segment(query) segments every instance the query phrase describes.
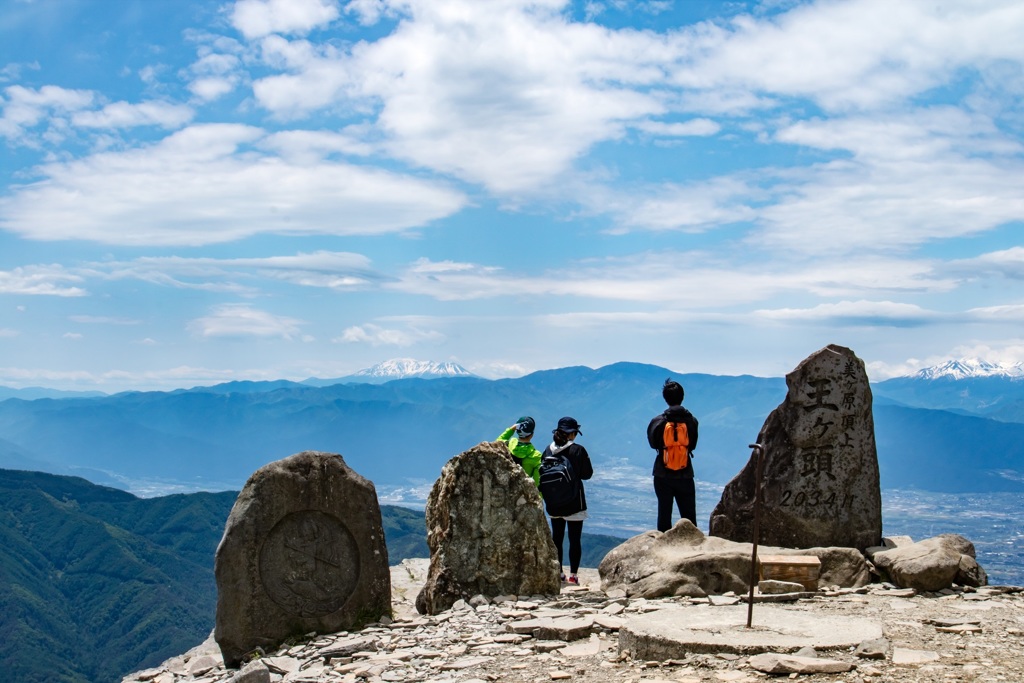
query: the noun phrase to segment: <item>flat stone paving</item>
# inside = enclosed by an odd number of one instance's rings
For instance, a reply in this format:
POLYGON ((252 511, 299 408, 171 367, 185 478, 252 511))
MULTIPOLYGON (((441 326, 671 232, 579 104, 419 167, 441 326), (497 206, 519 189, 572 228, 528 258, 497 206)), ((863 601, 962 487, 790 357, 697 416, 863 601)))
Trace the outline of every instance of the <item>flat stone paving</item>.
POLYGON ((751 629, 747 627, 747 604, 730 606, 692 606, 667 608, 630 618, 619 631, 619 652, 628 650, 634 659, 657 661, 682 658, 691 653, 731 653, 748 655, 764 652, 794 652, 806 646, 821 651, 854 647, 863 642, 884 637, 881 623, 865 618, 823 614, 769 605, 755 604, 751 629))

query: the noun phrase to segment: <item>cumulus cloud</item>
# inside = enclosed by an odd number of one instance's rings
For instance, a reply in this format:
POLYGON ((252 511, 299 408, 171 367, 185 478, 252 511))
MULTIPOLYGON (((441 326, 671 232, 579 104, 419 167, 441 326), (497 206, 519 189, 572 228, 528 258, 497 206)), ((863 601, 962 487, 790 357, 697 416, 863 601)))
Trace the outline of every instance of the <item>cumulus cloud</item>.
POLYGON ((285 316, 280 316, 258 309, 246 304, 225 304, 214 308, 209 315, 194 320, 188 323, 188 330, 196 336, 205 338, 224 337, 260 337, 269 338, 278 337, 288 340, 300 337, 303 321, 285 316))
POLYGON ((329 23, 339 16, 338 4, 333 0, 239 0, 234 6, 231 16, 232 23, 247 39, 258 38, 272 33, 301 34, 329 23))
POLYGON ((249 126, 224 124, 191 126, 150 147, 120 152, 99 153, 76 161, 51 163, 40 169, 46 180, 21 186, 14 194, 0 199, 0 227, 28 238, 40 240, 82 239, 113 244, 151 245, 202 245, 236 240, 258 234, 325 235, 379 234, 420 227, 457 211, 467 202, 462 194, 442 184, 390 172, 331 161, 308 164, 293 163, 272 154, 255 155, 250 145, 263 139, 264 131, 249 126))
POLYGON ((0 103, 3 112, 0 118, 0 135, 18 141, 27 128, 31 128, 53 116, 62 117, 91 106, 95 99, 95 95, 92 91, 70 89, 49 85, 36 89, 29 88, 19 85, 13 85, 4 89, 4 96, 0 103))

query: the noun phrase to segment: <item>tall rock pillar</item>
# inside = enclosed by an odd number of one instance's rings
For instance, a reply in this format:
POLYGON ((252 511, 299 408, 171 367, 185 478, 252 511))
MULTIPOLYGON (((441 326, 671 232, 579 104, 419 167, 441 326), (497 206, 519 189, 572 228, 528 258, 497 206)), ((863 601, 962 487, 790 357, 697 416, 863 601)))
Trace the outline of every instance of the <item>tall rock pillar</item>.
MULTIPOLYGON (((791 548, 838 546, 862 549, 880 544, 882 529, 880 484, 872 409, 872 396, 863 361, 847 348, 832 344, 806 358, 786 377, 788 389, 786 398, 767 418, 757 440, 766 447, 758 542, 768 545, 791 548)), ((756 458, 754 454, 743 470, 726 485, 721 499, 711 515, 709 534, 735 541, 752 541, 756 458)))

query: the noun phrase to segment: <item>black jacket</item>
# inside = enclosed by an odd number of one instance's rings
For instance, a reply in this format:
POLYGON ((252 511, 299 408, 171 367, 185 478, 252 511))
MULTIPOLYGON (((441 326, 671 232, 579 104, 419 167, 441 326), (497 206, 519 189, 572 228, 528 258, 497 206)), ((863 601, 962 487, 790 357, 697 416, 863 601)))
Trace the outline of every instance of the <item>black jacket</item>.
POLYGON ((698 421, 689 411, 681 406, 672 406, 650 421, 647 431, 649 445, 656 450, 656 454, 652 474, 657 477, 676 478, 694 478, 693 459, 693 452, 696 448, 698 439, 698 421), (664 447, 664 426, 667 421, 686 422, 690 444, 690 457, 687 466, 680 470, 670 470, 665 467, 662 456, 662 451, 664 447))
MULTIPOLYGON (((587 509, 583 480, 589 480, 593 475, 593 467, 586 449, 574 442, 558 453, 566 456, 573 468, 573 472, 579 480, 579 499, 556 509, 547 508, 549 516, 560 517, 568 516, 587 509)), ((551 454, 550 444, 543 452, 542 460, 551 454)))

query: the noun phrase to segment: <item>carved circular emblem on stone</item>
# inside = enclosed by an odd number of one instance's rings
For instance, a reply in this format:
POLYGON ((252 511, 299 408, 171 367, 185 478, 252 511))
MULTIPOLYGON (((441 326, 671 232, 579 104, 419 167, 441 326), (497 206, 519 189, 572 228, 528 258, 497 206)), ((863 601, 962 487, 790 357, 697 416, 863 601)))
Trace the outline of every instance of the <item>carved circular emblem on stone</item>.
POLYGON ((322 511, 308 510, 289 514, 281 519, 269 533, 261 548, 259 570, 263 587, 274 602, 290 613, 303 617, 318 617, 335 612, 343 606, 355 590, 359 578, 360 560, 359 549, 351 533, 341 520, 322 511))

